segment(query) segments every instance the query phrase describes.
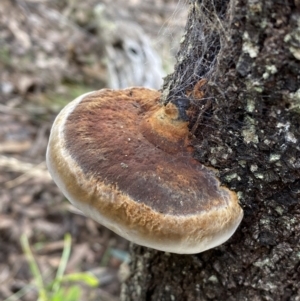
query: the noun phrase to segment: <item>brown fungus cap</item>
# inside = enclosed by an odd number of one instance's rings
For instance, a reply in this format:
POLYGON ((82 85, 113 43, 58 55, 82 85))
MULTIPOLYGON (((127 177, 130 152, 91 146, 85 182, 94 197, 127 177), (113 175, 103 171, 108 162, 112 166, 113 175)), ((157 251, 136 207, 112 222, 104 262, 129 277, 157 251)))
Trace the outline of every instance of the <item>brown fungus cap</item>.
POLYGON ((225 187, 221 187, 213 172, 193 159, 189 150, 188 123, 178 118, 177 106, 171 103, 163 107, 159 103, 160 92, 142 88, 131 88, 117 91, 105 89, 80 96, 64 108, 54 122, 47 151, 47 164, 53 179, 69 200, 87 215, 132 242, 155 249, 176 253, 198 253, 222 244, 234 233, 242 218, 243 212, 238 203, 236 194, 225 187))

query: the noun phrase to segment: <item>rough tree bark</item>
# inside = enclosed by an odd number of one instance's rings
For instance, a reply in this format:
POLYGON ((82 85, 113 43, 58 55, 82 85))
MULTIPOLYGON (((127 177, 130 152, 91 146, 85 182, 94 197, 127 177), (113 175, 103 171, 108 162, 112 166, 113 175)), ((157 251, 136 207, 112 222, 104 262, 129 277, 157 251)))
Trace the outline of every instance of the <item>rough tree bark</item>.
POLYGON ((192 99, 194 108, 198 109, 198 116, 190 120, 195 136, 195 158, 207 166, 215 168, 222 183, 237 193, 245 214, 240 227, 231 239, 220 247, 195 255, 176 255, 152 250, 134 245, 131 249, 130 275, 123 285, 121 299, 125 301, 132 300, 150 300, 154 301, 173 300, 300 300, 300 4, 299 0, 191 0, 187 25, 174 73, 166 78, 163 93, 165 102, 177 97, 184 97, 202 77, 208 81, 204 88, 205 96, 202 100, 192 99))

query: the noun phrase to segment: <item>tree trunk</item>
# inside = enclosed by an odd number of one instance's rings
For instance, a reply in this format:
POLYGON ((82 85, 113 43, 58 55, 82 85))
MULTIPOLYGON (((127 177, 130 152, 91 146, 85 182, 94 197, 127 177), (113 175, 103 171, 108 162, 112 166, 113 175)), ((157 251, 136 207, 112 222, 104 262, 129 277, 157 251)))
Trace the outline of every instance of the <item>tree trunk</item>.
POLYGON ((164 84, 163 101, 167 102, 173 98, 189 96, 197 113, 191 120, 191 130, 194 135, 195 158, 205 165, 214 168, 223 184, 237 193, 244 211, 244 218, 239 228, 230 240, 217 248, 196 255, 178 255, 161 252, 134 245, 131 249, 130 275, 123 285, 121 300, 150 300, 154 301, 173 300, 187 301, 206 300, 300 300, 300 4, 299 0, 231 0, 192 0, 186 28, 174 73, 167 77, 164 84), (207 79, 204 87, 205 97, 198 99, 202 92, 198 90, 200 79, 207 79))

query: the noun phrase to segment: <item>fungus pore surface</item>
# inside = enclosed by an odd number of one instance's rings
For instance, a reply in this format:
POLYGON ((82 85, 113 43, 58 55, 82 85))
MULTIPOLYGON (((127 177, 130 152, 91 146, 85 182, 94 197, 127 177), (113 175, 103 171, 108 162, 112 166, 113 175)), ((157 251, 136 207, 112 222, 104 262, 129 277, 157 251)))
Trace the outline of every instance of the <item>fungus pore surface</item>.
POLYGON ((242 218, 243 212, 240 207, 235 193, 226 188, 222 187, 212 171, 193 159, 189 142, 188 122, 180 119, 177 107, 171 103, 163 107, 159 102, 160 92, 143 88, 130 88, 118 91, 105 89, 80 96, 63 109, 56 119, 52 129, 47 152, 47 164, 53 179, 69 200, 86 214, 120 235, 135 243, 160 250, 178 253, 197 253, 214 247, 224 242, 234 233, 242 218))

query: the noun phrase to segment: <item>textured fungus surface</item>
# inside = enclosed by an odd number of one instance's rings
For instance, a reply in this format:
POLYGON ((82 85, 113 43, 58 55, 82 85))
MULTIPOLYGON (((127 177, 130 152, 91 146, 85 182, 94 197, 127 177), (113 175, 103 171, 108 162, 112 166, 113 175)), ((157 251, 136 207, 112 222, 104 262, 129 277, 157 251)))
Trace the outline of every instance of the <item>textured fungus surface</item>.
POLYGON ((242 218, 242 211, 238 204, 236 194, 221 186, 211 171, 192 158, 190 151, 187 122, 179 118, 178 108, 171 103, 164 107, 159 104, 160 92, 142 88, 133 88, 118 91, 105 89, 87 94, 70 103, 58 116, 53 127, 47 155, 49 169, 55 181, 69 199, 85 213, 127 239, 142 245, 176 253, 196 253, 223 243, 232 235, 242 218))

